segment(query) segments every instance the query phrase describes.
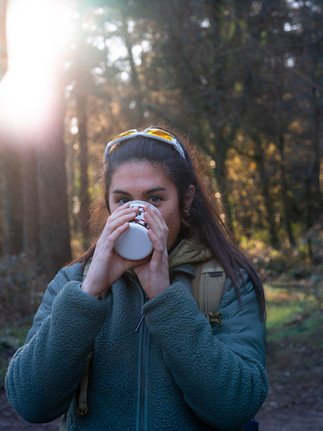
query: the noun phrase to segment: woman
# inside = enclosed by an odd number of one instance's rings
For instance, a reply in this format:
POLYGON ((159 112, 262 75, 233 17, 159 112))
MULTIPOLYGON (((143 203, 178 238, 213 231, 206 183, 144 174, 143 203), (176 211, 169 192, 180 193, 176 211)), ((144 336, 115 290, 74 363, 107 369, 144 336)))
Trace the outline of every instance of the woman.
POLYGON ((104 192, 106 205, 110 215, 98 241, 78 262, 62 269, 48 287, 25 344, 12 359, 6 378, 6 387, 9 400, 20 415, 29 422, 47 422, 67 412, 65 428, 69 430, 238 430, 258 411, 267 394, 267 379, 264 367, 264 296, 261 282, 246 258, 230 241, 218 214, 211 205, 197 178, 190 156, 178 137, 165 129, 151 128, 141 132, 134 130, 121 134, 107 145, 105 156, 104 192), (191 280, 198 262, 208 260, 214 255, 228 275, 218 311, 223 324, 210 323, 199 310, 191 292, 191 280), (114 246, 121 234, 127 230, 136 213, 128 204, 134 200, 141 200, 151 204, 160 211, 145 205, 145 217, 150 227, 149 238, 154 246, 150 257, 137 261, 126 260, 116 253, 114 246), (93 355, 89 368, 87 395, 88 413, 82 416, 77 414, 80 381, 90 351, 93 355), (83 267, 92 258, 86 277, 82 280, 83 267))

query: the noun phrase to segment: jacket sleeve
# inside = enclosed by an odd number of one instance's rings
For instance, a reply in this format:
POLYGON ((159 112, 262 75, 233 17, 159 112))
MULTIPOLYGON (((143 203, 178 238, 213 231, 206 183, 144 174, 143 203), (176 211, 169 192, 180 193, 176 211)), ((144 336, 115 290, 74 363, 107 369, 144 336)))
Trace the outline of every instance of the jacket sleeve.
POLYGON ((189 278, 182 276, 177 278, 171 287, 155 298, 147 302, 144 307, 145 320, 150 332, 154 335, 162 349, 165 362, 182 392, 187 403, 201 420, 219 430, 229 430, 238 429, 258 411, 267 396, 268 382, 264 365, 265 359, 265 336, 264 323, 260 318, 258 303, 253 285, 248 276, 244 273, 245 282, 240 285, 241 305, 229 279, 226 281, 220 305, 217 311, 222 313, 222 325, 214 324, 210 325, 207 319, 199 310, 191 294, 189 278))
POLYGON ((60 291, 70 280, 82 281, 82 275, 81 264, 75 264, 73 266, 61 269, 53 280, 49 284, 43 296, 42 301, 35 315, 33 320, 33 324, 27 335, 26 344, 38 330, 42 323, 45 319, 51 312, 52 305, 54 300, 60 291))
POLYGON ((18 350, 10 362, 6 378, 6 390, 9 401, 18 414, 27 421, 37 423, 46 422, 58 417, 67 411, 74 393, 78 387, 89 351, 96 336, 105 321, 107 309, 107 301, 101 301, 88 295, 81 290, 79 281, 69 279, 63 269, 50 284, 45 294, 44 299, 35 317, 34 325, 29 334, 25 345, 18 350))

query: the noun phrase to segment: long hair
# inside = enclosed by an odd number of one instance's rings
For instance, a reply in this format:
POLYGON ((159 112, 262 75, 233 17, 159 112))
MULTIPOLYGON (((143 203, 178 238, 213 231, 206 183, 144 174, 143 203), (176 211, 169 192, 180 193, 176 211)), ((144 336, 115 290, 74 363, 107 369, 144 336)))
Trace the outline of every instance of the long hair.
MULTIPOLYGON (((134 137, 117 144, 110 153, 105 166, 103 182, 105 205, 109 212, 109 193, 112 177, 118 167, 125 163, 146 161, 163 167, 166 173, 177 189, 180 210, 185 224, 193 235, 209 247, 231 280, 239 299, 240 295, 238 289, 239 279, 243 277, 241 270, 245 270, 249 275, 255 287, 262 317, 265 315, 265 298, 262 283, 250 262, 242 251, 233 244, 228 231, 220 216, 220 212, 214 199, 209 196, 197 174, 197 168, 194 167, 193 160, 188 150, 188 142, 184 145, 184 140, 169 130, 163 129, 173 134, 184 150, 185 160, 172 146, 162 142, 141 136, 134 137), (190 214, 184 218, 184 199, 186 191, 191 184, 195 187, 195 194, 190 209, 190 214)), ((76 261, 84 263, 94 254, 95 244, 86 253, 76 261)))

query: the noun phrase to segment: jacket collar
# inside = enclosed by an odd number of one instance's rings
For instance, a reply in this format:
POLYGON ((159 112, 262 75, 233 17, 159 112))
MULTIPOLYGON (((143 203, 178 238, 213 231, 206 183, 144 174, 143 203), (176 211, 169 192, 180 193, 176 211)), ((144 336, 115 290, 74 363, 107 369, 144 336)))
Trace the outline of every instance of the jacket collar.
POLYGON ((213 257, 211 250, 205 246, 202 242, 194 238, 188 238, 182 240, 174 250, 170 253, 169 258, 169 266, 170 270, 176 268, 180 266, 189 264, 194 265, 194 264, 206 261, 213 257))
MULTIPOLYGON (((174 271, 178 271, 186 273, 194 277, 195 275, 195 264, 209 260, 213 257, 211 250, 205 246, 202 242, 195 238, 191 237, 180 240, 181 241, 169 255, 169 270, 173 273, 174 271)), ((133 277, 138 278, 134 271, 131 269, 125 272, 129 274, 133 277)))

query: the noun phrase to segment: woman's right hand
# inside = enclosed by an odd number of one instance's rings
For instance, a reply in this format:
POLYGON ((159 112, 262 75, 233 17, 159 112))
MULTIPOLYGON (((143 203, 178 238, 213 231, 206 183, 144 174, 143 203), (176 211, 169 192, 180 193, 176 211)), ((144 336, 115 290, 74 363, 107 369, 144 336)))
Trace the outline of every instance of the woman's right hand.
POLYGON ((97 243, 90 267, 85 279, 82 284, 82 290, 91 295, 98 298, 106 288, 111 286, 124 272, 134 266, 134 261, 124 259, 114 251, 115 243, 119 237, 129 226, 129 222, 135 218, 137 212, 126 203, 126 204, 115 210, 108 219, 97 243))

